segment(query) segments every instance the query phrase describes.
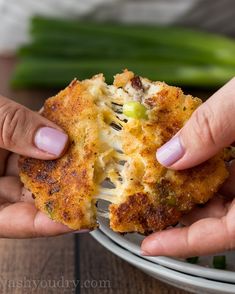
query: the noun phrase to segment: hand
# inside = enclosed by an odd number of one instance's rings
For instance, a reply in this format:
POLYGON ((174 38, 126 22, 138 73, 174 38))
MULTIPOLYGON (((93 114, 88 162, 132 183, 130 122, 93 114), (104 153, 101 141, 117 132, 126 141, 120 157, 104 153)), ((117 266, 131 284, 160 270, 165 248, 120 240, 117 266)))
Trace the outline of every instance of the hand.
POLYGON ((69 228, 61 224, 54 222, 43 213, 37 210, 33 202, 32 196, 29 192, 25 190, 18 176, 18 156, 11 151, 23 155, 46 160, 54 159, 62 155, 68 144, 68 136, 58 126, 36 113, 12 101, 0 96, 0 237, 15 238, 23 238, 56 235, 72 231, 69 228))
MULTIPOLYGON (((195 111, 189 120, 176 136, 174 137, 157 151, 157 159, 163 165, 176 170, 180 170, 192 167, 203 162, 213 156, 223 148, 232 144, 235 140, 235 78, 234 78, 218 91, 195 111)), ((205 207, 196 209, 182 219, 182 223, 187 227, 180 228, 176 228, 154 233, 143 240, 141 248, 144 255, 159 255, 183 257, 194 256, 218 253, 227 250, 235 249, 235 200, 226 201, 224 197, 218 196, 210 201, 205 207)), ((231 162, 229 168, 230 175, 220 192, 232 199, 235 195, 235 162, 231 162)))

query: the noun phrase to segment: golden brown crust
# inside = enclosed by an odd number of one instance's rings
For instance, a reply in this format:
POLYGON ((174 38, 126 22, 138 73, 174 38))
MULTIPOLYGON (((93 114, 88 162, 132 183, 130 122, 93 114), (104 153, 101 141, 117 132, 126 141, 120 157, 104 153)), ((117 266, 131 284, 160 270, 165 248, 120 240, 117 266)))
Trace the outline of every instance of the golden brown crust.
MULTIPOLYGON (((167 85, 158 81, 156 84, 157 93, 150 97, 146 96, 142 102, 149 107, 148 116, 148 120, 130 120, 124 125, 123 132, 123 152, 133 159, 128 162, 127 172, 125 174, 126 183, 128 182, 122 197, 118 203, 110 205, 110 223, 112 230, 120 232, 130 232, 137 231, 144 234, 163 229, 176 223, 182 215, 188 212, 197 204, 206 203, 215 193, 224 181, 228 174, 223 161, 223 153, 196 167, 183 171, 176 171, 170 170, 160 165, 156 159, 156 150, 173 136, 180 130, 196 108, 201 104, 201 100, 190 95, 185 95, 180 88, 167 85)), ((143 88, 145 80, 142 78, 143 88)))
POLYGON ((20 173, 21 179, 27 188, 32 191, 35 197, 35 203, 38 208, 46 213, 55 220, 63 223, 73 229, 94 229, 97 225, 96 217, 95 200, 91 197, 95 193, 95 189, 93 182, 93 178, 95 155, 98 149, 97 142, 98 133, 97 126, 94 122, 97 110, 92 97, 87 91, 88 85, 75 80, 63 91, 46 101, 42 115, 59 125, 69 135, 70 145, 69 149, 63 157, 59 159, 51 161, 45 161, 29 158, 20 158, 20 173))
POLYGON ((170 86, 162 82, 153 82, 135 75, 127 70, 115 77, 114 86, 107 86, 104 82, 102 75, 96 76, 90 80, 79 82, 75 80, 63 91, 46 101, 42 115, 54 122, 68 133, 70 141, 70 147, 62 158, 52 161, 44 161, 28 158, 20 158, 20 175, 23 182, 34 194, 36 206, 55 220, 63 223, 73 229, 87 228, 92 229, 97 226, 95 205, 97 197, 112 202, 109 208, 110 226, 114 231, 123 232, 139 232, 144 234, 163 229, 176 223, 182 215, 190 211, 195 205, 205 203, 214 195, 227 176, 222 153, 196 167, 183 171, 174 171, 161 166, 156 159, 156 150, 180 130, 196 108, 201 104, 201 100, 190 95, 185 95, 180 88, 170 86), (148 119, 132 119, 122 114, 122 104, 131 100, 140 101, 147 109, 148 119), (111 189, 102 188, 101 184, 106 177, 114 184, 115 188, 111 189))
POLYGON ((127 83, 130 80, 134 77, 134 73, 125 69, 123 73, 119 74, 116 74, 114 80, 113 84, 118 88, 120 87, 124 87, 127 83))
POLYGON ((115 231, 122 232, 138 232, 144 234, 148 234, 158 230, 162 230, 167 226, 176 224, 181 216, 181 212, 178 211, 176 207, 158 203, 157 199, 151 199, 148 194, 140 193, 136 193, 128 197, 126 201, 118 205, 111 205, 110 208, 111 217, 110 220, 110 225, 115 231))
POLYGON ((143 234, 147 234, 155 231, 162 230, 168 226, 176 224, 182 215, 188 212, 197 204, 202 204, 207 202, 215 193, 223 182, 227 175, 223 162, 219 156, 217 156, 207 162, 188 170, 176 172, 170 171, 163 176, 160 177, 153 187, 150 193, 141 192, 128 196, 125 201, 118 204, 110 204, 111 224, 112 229, 119 232, 132 232, 137 231, 143 234))

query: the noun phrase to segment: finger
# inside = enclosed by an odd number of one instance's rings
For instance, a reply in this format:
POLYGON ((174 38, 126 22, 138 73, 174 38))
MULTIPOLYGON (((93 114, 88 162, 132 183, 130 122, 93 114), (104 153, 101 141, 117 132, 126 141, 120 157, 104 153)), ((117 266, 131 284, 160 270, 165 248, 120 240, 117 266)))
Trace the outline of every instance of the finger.
POLYGON ((12 203, 20 201, 22 195, 22 191, 23 185, 18 177, 8 176, 6 177, 0 177, 0 199, 3 200, 5 201, 3 202, 8 202, 12 203))
POLYGON ((181 218, 180 223, 184 224, 184 225, 188 226, 197 221, 204 218, 220 218, 226 215, 228 211, 230 203, 228 203, 221 197, 215 197, 206 204, 205 206, 201 207, 197 207, 191 211, 191 212, 181 218))
POLYGON ((0 148, 0 176, 2 176, 3 175, 5 171, 5 167, 7 159, 9 155, 9 151, 5 150, 0 148))
POLYGON ((53 159, 61 156, 67 147, 68 143, 68 136, 58 127, 52 122, 32 111, 10 100, 0 96, 0 147, 19 154, 36 158, 45 159, 53 159))
POLYGON ((192 167, 201 163, 212 157, 223 148, 231 144, 235 139, 235 122, 234 118, 235 114, 235 78, 234 78, 218 91, 209 99, 199 107, 197 109, 185 125, 179 132, 179 133, 159 149, 157 151, 157 160, 163 165, 175 169, 180 170, 192 167))
POLYGON ((24 187, 22 187, 20 199, 20 201, 31 203, 35 204, 34 203, 34 201, 35 197, 32 192, 31 192, 24 187))
POLYGON ((235 198, 235 160, 229 162, 228 169, 229 173, 229 177, 228 177, 220 190, 220 194, 221 193, 229 198, 235 198))
POLYGON ((232 249, 234 246, 225 218, 220 219, 212 218, 207 218, 198 221, 192 225, 188 227, 180 228, 176 228, 168 230, 155 233, 151 235, 144 239, 141 246, 144 255, 158 256, 160 255, 180 257, 198 256, 210 254, 213 254, 227 250, 232 249))
POLYGON ((53 236, 70 232, 74 231, 64 225, 59 223, 57 223, 48 218, 45 214, 37 210, 34 205, 30 203, 19 202, 4 207, 0 213, 0 237, 13 238, 28 238, 32 237, 53 236))
POLYGON ((18 155, 14 153, 12 153, 8 158, 6 166, 4 175, 7 176, 18 176, 19 174, 19 167, 18 165, 19 155, 18 155))
MULTIPOLYGON (((19 172, 18 163, 19 157, 18 155, 13 153, 14 154, 11 154, 8 160, 8 163, 5 174, 5 178, 10 177, 11 177, 16 180, 22 182, 20 181, 19 176, 19 172)), ((34 195, 24 187, 22 183, 21 183, 20 198, 16 201, 21 201, 34 203, 34 195)), ((13 202, 9 199, 8 200, 9 202, 13 202)))
POLYGON ((34 199, 32 193, 25 188, 19 178, 14 176, 6 176, 0 178, 0 204, 6 203, 13 203, 21 201, 26 202, 34 203, 34 199))

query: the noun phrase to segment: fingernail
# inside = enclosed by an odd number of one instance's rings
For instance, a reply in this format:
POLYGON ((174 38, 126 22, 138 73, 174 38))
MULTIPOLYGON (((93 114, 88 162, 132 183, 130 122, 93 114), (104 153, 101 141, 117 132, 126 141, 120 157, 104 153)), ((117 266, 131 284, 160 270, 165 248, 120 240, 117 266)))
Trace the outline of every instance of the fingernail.
POLYGON ((157 155, 156 153, 157 159, 162 165, 166 166, 170 166, 181 158, 184 154, 184 149, 180 141, 180 140, 179 136, 175 136, 169 141, 157 150, 157 155))
POLYGON ((147 251, 141 250, 140 254, 143 256, 148 256, 149 254, 147 251))
POLYGON ((68 141, 68 137, 67 134, 53 128, 47 127, 41 127, 37 132, 35 136, 34 140, 36 147, 42 150, 55 155, 57 156, 61 155, 64 150, 66 146, 68 141))

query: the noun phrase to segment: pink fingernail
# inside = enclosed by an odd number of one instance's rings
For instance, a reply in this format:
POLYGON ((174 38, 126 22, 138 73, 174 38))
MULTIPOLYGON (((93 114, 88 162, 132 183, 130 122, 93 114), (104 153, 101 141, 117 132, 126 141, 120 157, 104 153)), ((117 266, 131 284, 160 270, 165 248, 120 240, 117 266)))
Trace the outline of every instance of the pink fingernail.
POLYGON ((169 141, 157 150, 157 155, 156 153, 157 159, 162 165, 166 166, 170 166, 181 158, 184 154, 184 149, 180 141, 180 140, 179 136, 175 136, 169 141))
POLYGON ((68 137, 67 134, 53 128, 47 127, 41 127, 36 133, 34 140, 36 147, 42 150, 55 155, 57 156, 61 155, 64 150, 66 146, 68 141, 68 137))
POLYGON ((148 256, 149 254, 149 253, 143 250, 141 250, 140 254, 143 256, 148 256))

